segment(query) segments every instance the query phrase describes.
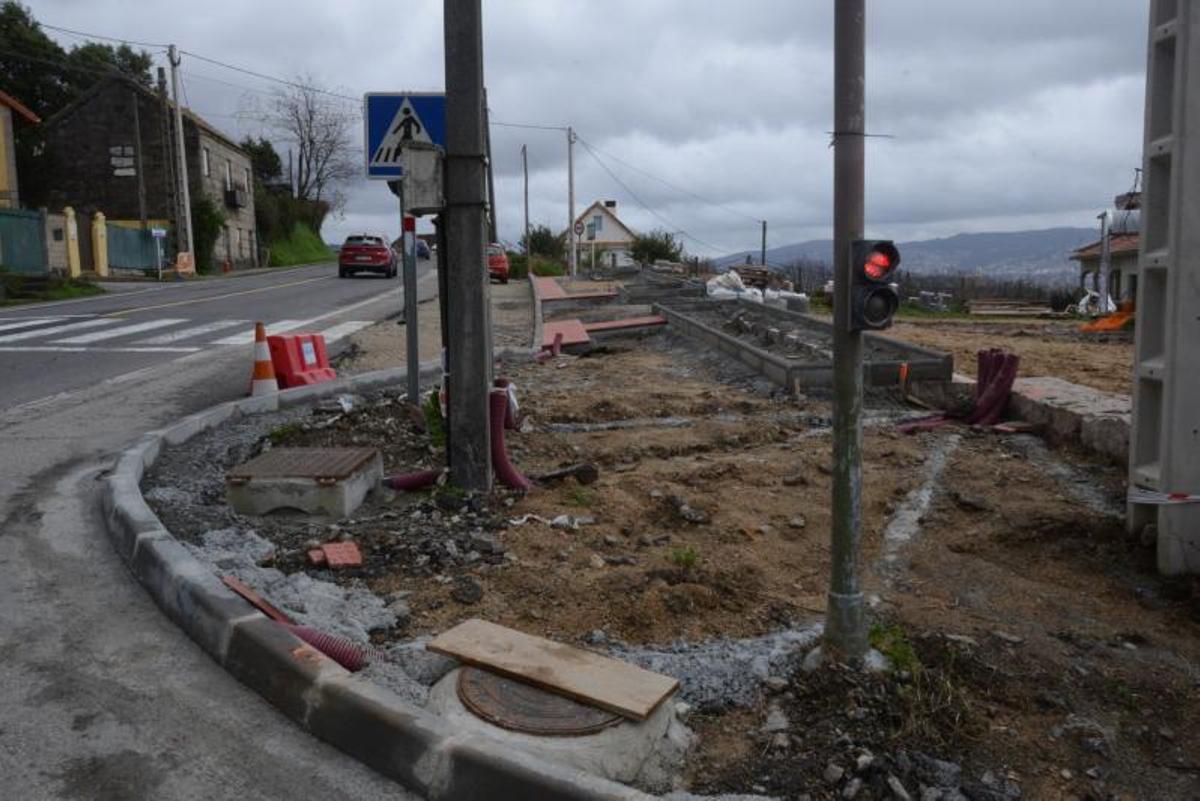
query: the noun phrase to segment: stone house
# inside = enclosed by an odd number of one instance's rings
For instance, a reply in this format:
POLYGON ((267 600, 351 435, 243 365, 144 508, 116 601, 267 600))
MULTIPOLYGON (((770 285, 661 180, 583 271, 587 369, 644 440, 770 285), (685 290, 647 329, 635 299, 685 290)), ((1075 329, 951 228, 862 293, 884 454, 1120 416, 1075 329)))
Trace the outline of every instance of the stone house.
MULTIPOLYGON (((50 207, 57 209, 70 205, 87 217, 100 210, 111 221, 173 221, 177 216, 173 104, 161 89, 157 91, 129 79, 115 76, 105 78, 45 122, 46 149, 43 157, 48 178, 50 207)), ((214 248, 212 268, 219 269, 227 260, 233 269, 257 266, 258 254, 250 157, 231 139, 187 108, 182 111, 189 189, 194 204, 198 197, 207 196, 226 218, 214 248)))

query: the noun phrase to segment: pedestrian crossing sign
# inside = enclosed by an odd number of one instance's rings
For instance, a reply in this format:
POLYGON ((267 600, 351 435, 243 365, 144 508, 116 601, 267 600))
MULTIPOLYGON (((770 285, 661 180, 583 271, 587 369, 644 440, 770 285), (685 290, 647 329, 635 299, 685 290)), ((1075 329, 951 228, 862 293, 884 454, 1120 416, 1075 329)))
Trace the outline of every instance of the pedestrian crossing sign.
POLYGON ((404 176, 402 153, 407 149, 445 148, 445 95, 441 93, 367 93, 364 98, 364 119, 366 174, 369 179, 395 180, 404 176))

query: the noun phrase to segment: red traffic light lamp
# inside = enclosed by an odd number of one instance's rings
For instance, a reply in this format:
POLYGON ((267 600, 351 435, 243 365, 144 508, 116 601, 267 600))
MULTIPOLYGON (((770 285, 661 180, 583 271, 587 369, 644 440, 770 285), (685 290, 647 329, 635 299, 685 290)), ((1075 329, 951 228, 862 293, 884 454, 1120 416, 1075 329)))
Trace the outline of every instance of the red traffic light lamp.
POLYGON ((854 240, 851 245, 851 272, 852 280, 848 328, 852 331, 885 329, 891 325, 892 319, 899 306, 899 295, 890 279, 901 261, 900 253, 891 240, 854 240))

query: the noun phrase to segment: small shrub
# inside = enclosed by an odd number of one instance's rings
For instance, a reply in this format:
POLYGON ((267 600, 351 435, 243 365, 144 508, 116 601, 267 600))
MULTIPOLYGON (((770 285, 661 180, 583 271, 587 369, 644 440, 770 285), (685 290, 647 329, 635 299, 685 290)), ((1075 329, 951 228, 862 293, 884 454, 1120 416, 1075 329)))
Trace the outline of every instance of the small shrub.
POLYGON ((883 654, 890 662, 894 670, 915 674, 919 673, 922 667, 916 652, 903 629, 899 625, 877 623, 872 624, 869 634, 869 640, 871 647, 883 654))
POLYGON ((683 569, 689 571, 695 567, 698 562, 699 556, 699 552, 694 548, 690 546, 673 548, 670 553, 670 558, 673 564, 683 569))
POLYGON ((446 436, 445 421, 442 415, 438 391, 433 391, 429 395, 423 409, 426 427, 433 445, 438 448, 444 447, 446 443, 446 436))

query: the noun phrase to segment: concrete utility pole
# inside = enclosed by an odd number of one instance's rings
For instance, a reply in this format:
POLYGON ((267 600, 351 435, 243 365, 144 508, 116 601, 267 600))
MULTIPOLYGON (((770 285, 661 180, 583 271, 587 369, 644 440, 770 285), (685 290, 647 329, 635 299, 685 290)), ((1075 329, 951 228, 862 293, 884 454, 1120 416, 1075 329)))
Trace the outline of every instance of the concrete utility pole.
POLYGON ((489 398, 492 376, 492 351, 488 307, 488 282, 485 264, 485 150, 481 0, 444 0, 444 38, 446 105, 446 194, 444 267, 447 273, 448 354, 449 370, 448 400, 450 439, 447 447, 452 482, 464 490, 487 491, 491 489, 489 398))
POLYGON ((1172 495, 1200 496, 1200 348, 1195 347, 1200 338, 1200 224, 1200 103, 1194 102, 1200 81, 1200 3, 1153 0, 1150 5, 1141 207, 1142 211, 1136 323, 1133 411, 1129 445, 1130 501, 1127 520, 1131 532, 1155 541, 1158 571, 1168 575, 1200 574, 1200 502, 1168 503, 1172 495))
POLYGON ((524 184, 524 249, 527 261, 530 253, 529 201, 528 182, 527 146, 523 144, 521 148, 524 184))
MULTIPOLYGON (((177 236, 177 242, 181 244, 186 243, 188 255, 194 260, 195 256, 193 226, 191 217, 190 194, 182 114, 182 100, 180 96, 178 78, 178 67, 181 61, 176 48, 172 43, 169 47, 168 53, 171 70, 172 94, 174 102, 174 117, 180 187, 181 210, 179 216, 179 223, 184 229, 185 236, 177 236)), ((194 269, 200 267, 193 262, 194 269)))
POLYGON ((761 264, 764 268, 766 265, 766 252, 767 230, 767 221, 763 220, 761 223, 761 241, 760 258, 761 264))
POLYGON ((576 277, 577 267, 577 237, 574 230, 575 220, 573 146, 576 138, 572 127, 568 126, 567 130, 568 156, 568 194, 569 218, 567 232, 569 247, 569 273, 572 278, 576 277))
POLYGON ((864 601, 859 574, 861 507, 861 410, 863 390, 861 332, 849 330, 851 284, 851 241, 862 238, 864 212, 865 54, 865 0, 839 0, 835 3, 834 216, 834 315, 833 486, 832 490, 831 577, 825 635, 827 650, 849 660, 859 660, 867 653, 868 643, 864 601))

